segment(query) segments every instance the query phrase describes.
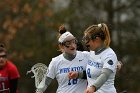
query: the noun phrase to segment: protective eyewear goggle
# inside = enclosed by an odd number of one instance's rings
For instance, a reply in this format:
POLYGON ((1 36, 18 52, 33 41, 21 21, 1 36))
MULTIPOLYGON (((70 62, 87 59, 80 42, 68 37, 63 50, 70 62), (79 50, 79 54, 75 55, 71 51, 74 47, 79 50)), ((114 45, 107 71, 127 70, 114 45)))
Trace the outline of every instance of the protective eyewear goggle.
POLYGON ((69 47, 73 44, 77 44, 77 39, 73 39, 71 40, 65 41, 61 44, 64 45, 65 47, 69 47))
POLYGON ((89 42, 91 39, 92 38, 88 36, 84 36, 82 40, 85 44, 89 43, 89 42))

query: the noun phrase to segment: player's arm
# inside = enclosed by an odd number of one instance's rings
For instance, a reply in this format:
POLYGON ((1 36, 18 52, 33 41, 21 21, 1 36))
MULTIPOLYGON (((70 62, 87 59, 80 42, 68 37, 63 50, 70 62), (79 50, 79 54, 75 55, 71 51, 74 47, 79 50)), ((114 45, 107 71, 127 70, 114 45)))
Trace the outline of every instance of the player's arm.
POLYGON ((41 82, 38 86, 36 92, 37 93, 43 93, 45 91, 52 81, 52 78, 46 76, 46 78, 44 78, 45 80, 46 81, 42 80, 41 82))
POLYGON ((10 93, 16 93, 18 82, 18 78, 10 80, 10 93))
POLYGON ((69 80, 70 79, 79 78, 83 79, 87 79, 86 72, 87 71, 78 71, 80 72, 74 71, 72 71, 68 73, 69 80))
POLYGON ((105 68, 104 67, 100 75, 96 80, 95 83, 89 88, 95 91, 99 89, 108 79, 109 77, 113 72, 112 70, 105 68))
POLYGON ((81 71, 83 72, 78 72, 78 78, 85 79, 87 79, 86 72, 87 71, 81 71))

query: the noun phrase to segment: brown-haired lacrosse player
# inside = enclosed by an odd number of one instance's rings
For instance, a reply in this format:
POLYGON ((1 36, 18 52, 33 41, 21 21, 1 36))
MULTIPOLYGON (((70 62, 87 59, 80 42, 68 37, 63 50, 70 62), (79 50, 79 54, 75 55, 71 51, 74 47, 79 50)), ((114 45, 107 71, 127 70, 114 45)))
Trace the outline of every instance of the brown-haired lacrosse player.
POLYGON ((86 80, 81 78, 79 80, 78 78, 70 79, 68 77, 68 73, 71 71, 75 71, 82 72, 87 69, 86 68, 87 61, 86 57, 82 52, 78 51, 77 50, 77 41, 75 37, 68 31, 66 29, 64 26, 63 24, 59 29, 58 44, 59 48, 62 53, 56 57, 52 58, 52 60, 49 65, 48 70, 48 72, 45 78, 46 78, 45 82, 41 82, 38 87, 36 93, 43 93, 49 85, 51 83, 52 79, 56 78, 58 83, 58 88, 56 92, 57 93, 83 93, 83 92, 86 88, 86 80))

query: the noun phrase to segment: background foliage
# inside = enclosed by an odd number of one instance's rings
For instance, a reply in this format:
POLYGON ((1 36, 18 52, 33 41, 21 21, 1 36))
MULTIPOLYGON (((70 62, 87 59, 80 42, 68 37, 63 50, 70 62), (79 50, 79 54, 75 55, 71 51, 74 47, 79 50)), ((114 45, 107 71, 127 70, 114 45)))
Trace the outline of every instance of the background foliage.
MULTIPOLYGON (((140 24, 140 11, 139 13, 140 5, 140 1, 138 0, 80 0, 0 0, 0 41, 6 43, 9 54, 8 58, 14 62, 18 68, 21 75, 19 82, 19 89, 20 93, 34 93, 35 88, 34 84, 34 80, 25 74, 34 64, 40 62, 45 63, 47 66, 51 60, 51 58, 56 56, 60 53, 57 46, 57 36, 58 28, 62 23, 66 24, 69 30, 80 40, 81 40, 84 30, 90 25, 99 23, 103 22, 108 24, 110 28, 111 38, 112 38, 111 47, 114 49, 118 56, 118 59, 123 62, 123 67, 119 73, 117 73, 115 84, 118 92, 126 90, 130 93, 140 93, 140 88, 139 80, 140 82, 139 76, 140 78, 139 70, 140 52, 139 48, 140 44, 140 34, 139 30, 140 24)), ((47 88, 46 93, 55 93, 57 86, 56 80, 47 88)))

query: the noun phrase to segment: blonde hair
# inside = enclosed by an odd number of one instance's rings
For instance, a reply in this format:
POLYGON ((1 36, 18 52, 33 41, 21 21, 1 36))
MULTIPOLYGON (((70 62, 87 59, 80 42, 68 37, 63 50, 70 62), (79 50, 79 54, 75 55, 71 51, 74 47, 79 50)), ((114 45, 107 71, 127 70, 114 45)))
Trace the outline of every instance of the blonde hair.
POLYGON ((101 39, 101 41, 102 39, 105 45, 105 47, 109 47, 111 39, 110 41, 110 35, 108 27, 105 23, 102 23, 97 25, 92 25, 87 28, 84 32, 84 34, 85 34, 89 35, 91 39, 95 39, 96 37, 100 37, 101 39))

